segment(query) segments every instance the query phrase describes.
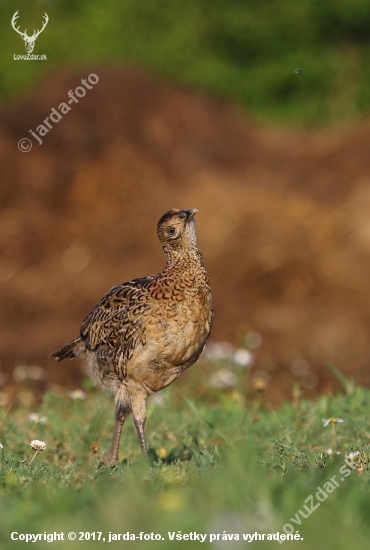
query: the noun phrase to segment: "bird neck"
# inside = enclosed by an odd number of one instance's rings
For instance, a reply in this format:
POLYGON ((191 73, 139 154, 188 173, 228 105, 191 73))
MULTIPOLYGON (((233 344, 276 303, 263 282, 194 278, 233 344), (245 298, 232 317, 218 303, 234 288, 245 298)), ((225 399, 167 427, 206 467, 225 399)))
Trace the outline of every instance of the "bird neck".
POLYGON ((203 268, 203 257, 199 249, 195 247, 191 247, 185 251, 183 250, 179 251, 171 249, 171 251, 165 250, 167 257, 166 271, 170 271, 173 273, 179 272, 180 275, 186 272, 196 272, 199 268, 203 268))

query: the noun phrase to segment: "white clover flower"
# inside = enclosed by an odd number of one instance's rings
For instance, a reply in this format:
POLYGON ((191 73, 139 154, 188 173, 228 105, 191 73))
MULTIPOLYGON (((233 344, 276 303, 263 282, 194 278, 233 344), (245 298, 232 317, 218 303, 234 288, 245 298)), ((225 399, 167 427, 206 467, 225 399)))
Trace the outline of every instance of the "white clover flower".
POLYGON ((82 390, 81 389, 77 389, 70 392, 69 393, 70 398, 73 400, 81 400, 86 399, 87 394, 82 390))
POLYGON ((322 419, 323 427, 325 427, 329 425, 330 424, 343 423, 344 421, 343 419, 337 418, 331 418, 327 419, 322 419))
POLYGON ((37 452, 40 451, 44 451, 46 448, 46 444, 44 441, 38 440, 32 440, 30 443, 31 448, 35 451, 37 452))
POLYGON ((243 367, 249 367, 253 366, 254 358, 251 352, 245 349, 238 349, 234 352, 233 359, 237 364, 238 364, 243 367))
POLYGON ((39 414, 40 413, 31 412, 30 414, 29 412, 28 418, 30 421, 35 423, 36 424, 43 424, 45 423, 47 419, 46 417, 39 414))

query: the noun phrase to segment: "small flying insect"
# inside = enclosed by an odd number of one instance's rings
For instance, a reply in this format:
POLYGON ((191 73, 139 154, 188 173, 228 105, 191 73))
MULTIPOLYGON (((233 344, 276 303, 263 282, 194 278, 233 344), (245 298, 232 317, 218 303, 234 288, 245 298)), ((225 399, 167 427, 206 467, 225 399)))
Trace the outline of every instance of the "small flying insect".
POLYGON ((294 73, 298 74, 302 74, 303 70, 299 68, 298 68, 294 70, 294 73))

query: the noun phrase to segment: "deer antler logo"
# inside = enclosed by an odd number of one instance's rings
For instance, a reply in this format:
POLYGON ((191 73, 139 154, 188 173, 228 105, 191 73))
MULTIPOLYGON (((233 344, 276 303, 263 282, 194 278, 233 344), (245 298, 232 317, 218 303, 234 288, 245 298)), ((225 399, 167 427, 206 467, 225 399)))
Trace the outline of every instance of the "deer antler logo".
POLYGON ((18 9, 13 16, 11 22, 13 28, 22 38, 25 42, 25 46, 27 53, 32 53, 34 48, 35 42, 39 35, 45 28, 49 20, 48 16, 45 12, 44 17, 43 25, 41 30, 34 30, 33 35, 28 37, 27 32, 27 28, 23 33, 16 27, 16 23, 19 16, 18 9))

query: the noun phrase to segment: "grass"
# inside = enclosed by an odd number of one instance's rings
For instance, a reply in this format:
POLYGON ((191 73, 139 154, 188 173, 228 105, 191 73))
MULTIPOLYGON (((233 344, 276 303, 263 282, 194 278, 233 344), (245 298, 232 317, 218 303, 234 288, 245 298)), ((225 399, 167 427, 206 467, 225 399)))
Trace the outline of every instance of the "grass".
POLYGON ((93 67, 96 73, 100 66, 115 67, 130 64, 148 69, 163 79, 196 89, 214 93, 229 99, 245 109, 256 118, 288 125, 322 125, 357 120, 370 112, 370 36, 368 31, 370 23, 370 4, 365 0, 262 0, 186 0, 161 0, 155 3, 150 0, 113 0, 104 5, 97 0, 36 0, 31 3, 27 0, 19 0, 15 7, 13 0, 3 0, 0 16, 0 97, 4 103, 28 94, 31 88, 53 71, 78 67, 93 67), (22 38, 11 27, 10 22, 15 10, 19 10, 19 26, 30 33, 40 26, 45 10, 51 19, 37 41, 34 53, 46 53, 47 61, 15 61, 12 55, 25 54, 22 38), (294 71, 299 67, 304 71, 298 76, 294 71))
MULTIPOLYGON (((222 541, 210 543, 209 534, 283 533, 283 526, 290 523, 304 540, 284 543, 303 550, 321 546, 324 540, 326 550, 366 546, 370 536, 369 514, 370 430, 368 419, 370 392, 364 388, 348 385, 347 392, 318 397, 313 401, 300 400, 296 390, 294 404, 286 401, 279 411, 267 411, 252 392, 245 404, 243 393, 246 371, 234 369, 237 375, 236 389, 204 389, 210 370, 196 368, 163 392, 163 399, 158 403, 148 403, 147 435, 150 461, 141 456, 132 418, 124 426, 119 463, 113 468, 102 465, 101 460, 109 448, 113 419, 113 403, 87 382, 88 394, 86 399, 72 401, 67 393, 45 394, 37 412, 47 417, 45 425, 28 421, 29 409, 22 407, 2 411, 0 418, 1 444, 0 545, 2 549, 23 548, 24 541, 10 541, 10 533, 69 533, 99 533, 108 540, 109 533, 158 534, 164 541, 110 542, 117 549, 123 544, 137 548, 154 545, 169 549, 179 542, 169 540, 169 533, 207 533, 206 547, 221 547, 222 541), (334 475, 338 485, 306 520, 299 511, 308 516, 304 505, 312 494, 314 506, 319 503, 315 495, 334 475), (28 466, 33 454, 29 444, 32 439, 45 440, 47 448, 28 466), (323 427, 322 418, 341 417, 345 422, 332 426, 323 427), (345 454, 357 451, 358 455, 352 459, 352 469, 345 466, 345 454), (330 448, 339 451, 338 455, 325 452, 330 448)), ((82 548, 93 542, 62 541, 57 548, 82 548)), ((278 541, 258 541, 259 549, 278 547, 278 541)), ((44 548, 47 542, 32 542, 32 548, 44 548)), ((95 540, 94 547, 99 548, 108 544, 95 540)), ((202 544, 189 541, 180 544, 202 544)), ((232 547, 238 548, 238 542, 234 541, 232 547)))

